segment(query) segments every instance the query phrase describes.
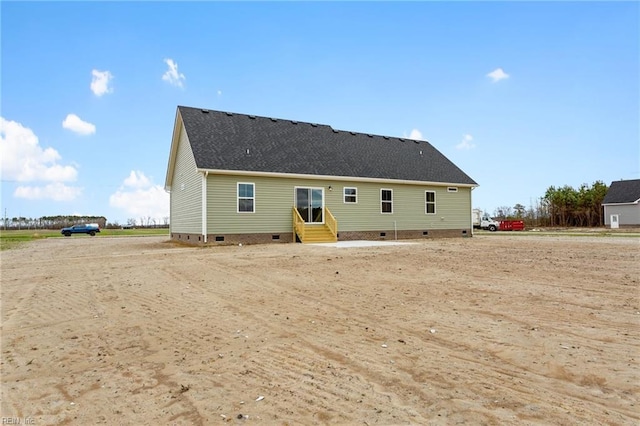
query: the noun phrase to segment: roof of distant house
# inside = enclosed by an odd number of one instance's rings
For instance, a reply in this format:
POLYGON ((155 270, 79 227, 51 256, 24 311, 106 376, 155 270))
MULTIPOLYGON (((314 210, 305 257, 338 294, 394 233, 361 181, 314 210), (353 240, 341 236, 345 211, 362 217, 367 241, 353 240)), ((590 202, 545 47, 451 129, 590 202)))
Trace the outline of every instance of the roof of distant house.
POLYGON ((628 180, 614 181, 612 182, 604 199, 602 204, 634 203, 640 201, 640 179, 635 179, 633 180, 628 180))
POLYGON ((448 159, 428 142, 409 139, 338 130, 326 125, 290 120, 180 106, 177 110, 185 127, 198 170, 223 170, 327 176, 351 177, 444 183, 477 186, 476 182, 448 159))

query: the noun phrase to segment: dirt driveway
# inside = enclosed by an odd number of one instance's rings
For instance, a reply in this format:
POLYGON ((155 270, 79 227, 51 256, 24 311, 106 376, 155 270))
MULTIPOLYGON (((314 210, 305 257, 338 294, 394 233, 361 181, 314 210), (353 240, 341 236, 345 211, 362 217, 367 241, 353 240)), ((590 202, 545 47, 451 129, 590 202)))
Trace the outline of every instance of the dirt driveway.
POLYGON ((162 237, 84 237, 45 239, 1 254, 2 386, 1 416, 17 418, 24 424, 210 425, 217 424, 313 425, 585 424, 630 425, 640 423, 640 238, 490 235, 471 238, 420 241, 410 245, 342 248, 290 244, 197 248, 174 245, 162 237))

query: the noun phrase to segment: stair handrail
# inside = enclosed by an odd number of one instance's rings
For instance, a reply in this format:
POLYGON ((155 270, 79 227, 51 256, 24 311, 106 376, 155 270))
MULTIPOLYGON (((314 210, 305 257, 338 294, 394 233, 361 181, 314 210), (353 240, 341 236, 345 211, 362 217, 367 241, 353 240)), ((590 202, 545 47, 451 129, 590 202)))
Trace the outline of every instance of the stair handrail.
POLYGON ((302 242, 304 240, 305 226, 304 227, 305 222, 298 211, 296 207, 293 207, 293 242, 297 241, 296 240, 296 233, 302 242))
POLYGON ((327 207, 325 207, 325 223, 335 238, 337 238, 338 230, 338 226, 336 218, 333 215, 327 207))

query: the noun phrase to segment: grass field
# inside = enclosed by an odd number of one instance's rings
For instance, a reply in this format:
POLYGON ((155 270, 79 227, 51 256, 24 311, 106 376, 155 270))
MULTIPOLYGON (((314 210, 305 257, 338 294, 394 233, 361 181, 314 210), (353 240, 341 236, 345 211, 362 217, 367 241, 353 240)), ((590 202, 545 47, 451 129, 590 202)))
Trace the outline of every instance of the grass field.
POLYGON ((61 235, 60 230, 12 230, 4 231, 0 230, 0 250, 5 250, 13 248, 23 243, 37 239, 50 238, 95 238, 121 236, 169 235, 169 230, 164 227, 159 229, 101 229, 100 233, 94 237, 84 234, 73 235, 70 237, 65 237, 61 235))
MULTIPOLYGON (((122 236, 169 235, 169 230, 165 228, 161 229, 102 229, 100 233, 94 237, 83 234, 74 235, 70 237, 65 237, 60 234, 60 230, 16 230, 4 231, 0 230, 0 250, 5 250, 14 248, 20 244, 37 239, 50 238, 94 238, 122 236)), ((494 232, 479 230, 474 230, 474 234, 492 236, 524 236, 528 235, 549 236, 572 236, 579 237, 583 236, 620 237, 627 237, 640 238, 640 228, 614 230, 602 228, 555 228, 553 229, 525 230, 526 231, 504 231, 494 232)))

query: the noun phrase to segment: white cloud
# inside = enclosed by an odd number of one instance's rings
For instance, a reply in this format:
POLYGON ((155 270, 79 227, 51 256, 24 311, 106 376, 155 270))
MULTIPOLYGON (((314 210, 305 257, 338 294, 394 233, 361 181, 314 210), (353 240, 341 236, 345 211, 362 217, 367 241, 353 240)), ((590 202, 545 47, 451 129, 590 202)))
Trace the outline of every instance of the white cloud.
POLYGON ((422 140, 423 136, 421 132, 417 129, 412 129, 411 133, 409 134, 409 138, 411 139, 418 140, 422 140))
POLYGON ((61 160, 60 154, 51 147, 44 149, 40 146, 38 138, 32 130, 15 121, 10 121, 0 117, 0 154, 2 179, 23 182, 37 181, 60 182, 76 181, 78 171, 72 166, 65 166, 57 163, 61 160))
POLYGON ((220 90, 218 90, 217 93, 218 96, 222 96, 222 91, 220 90))
POLYGON ((417 140, 423 140, 423 136, 421 132, 417 129, 412 129, 408 136, 406 132, 403 132, 403 136, 401 137, 405 138, 417 140))
POLYGON ((95 95, 99 97, 105 94, 113 92, 113 88, 109 87, 109 84, 113 76, 109 71, 100 71, 93 69, 92 74, 93 78, 90 86, 91 90, 95 95))
POLYGON ((162 80, 166 81, 175 86, 182 87, 184 82, 186 78, 184 74, 178 72, 178 64, 171 59, 164 59, 164 62, 168 65, 168 70, 162 75, 162 80))
POLYGON ((504 79, 508 79, 509 78, 509 74, 505 73, 502 68, 496 68, 496 69, 486 75, 487 77, 491 78, 494 83, 504 79))
POLYGON ((469 134, 464 134, 461 142, 454 147, 458 150, 469 150, 475 148, 476 144, 472 143, 473 137, 469 134))
POLYGON ((156 219, 158 222, 169 216, 169 194, 165 192, 163 186, 155 184, 140 171, 131 171, 130 175, 124 179, 123 184, 115 193, 110 196, 109 202, 110 206, 124 210, 127 214, 135 218, 144 217, 150 217, 156 219))
POLYGON ((82 194, 82 188, 70 186, 68 186, 60 182, 56 182, 42 186, 18 186, 14 192, 14 196, 18 198, 23 198, 31 200, 50 199, 54 201, 70 201, 82 194))
POLYGON ((74 114, 68 114, 64 121, 62 123, 62 127, 69 130, 82 135, 89 135, 95 133, 96 127, 94 124, 84 121, 74 114))
POLYGON ((130 174, 124 181, 124 186, 136 188, 145 188, 151 186, 150 180, 140 171, 134 171, 132 170, 130 174))
POLYGON ((44 186, 21 185, 17 187, 13 194, 15 197, 33 200, 40 199, 50 199, 56 201, 71 201, 82 193, 82 188, 66 185, 62 182, 75 181, 77 177, 76 167, 57 164, 61 157, 59 153, 53 148, 43 149, 39 144, 39 140, 32 130, 15 121, 9 121, 0 116, 0 152, 2 179, 11 181, 26 182, 50 182, 44 186))

